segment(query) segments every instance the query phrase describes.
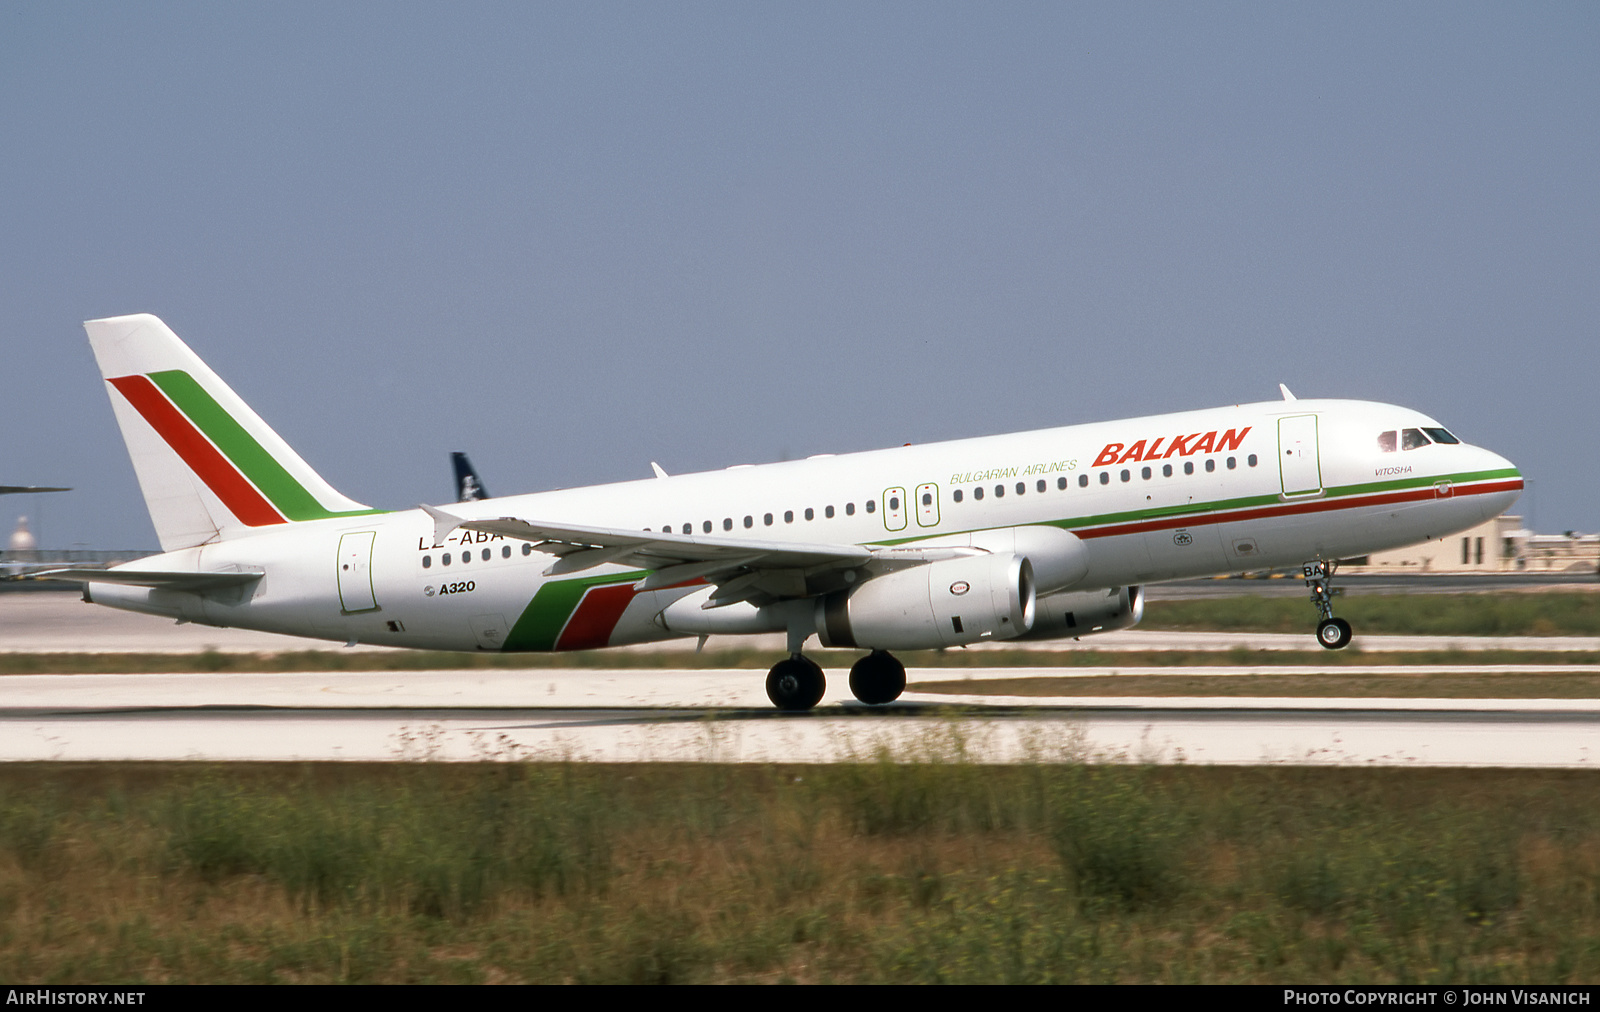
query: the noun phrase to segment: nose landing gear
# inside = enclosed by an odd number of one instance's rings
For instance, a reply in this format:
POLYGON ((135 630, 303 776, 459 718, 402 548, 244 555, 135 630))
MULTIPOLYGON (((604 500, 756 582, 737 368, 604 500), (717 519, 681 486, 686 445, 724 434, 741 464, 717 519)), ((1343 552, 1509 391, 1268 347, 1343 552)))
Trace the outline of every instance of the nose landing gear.
POLYGON ((1342 649, 1350 643, 1352 636, 1351 626, 1346 620, 1334 617, 1331 601, 1332 593, 1332 579, 1338 563, 1318 560, 1303 566, 1304 581, 1311 591, 1310 599, 1321 615, 1316 634, 1317 641, 1326 649, 1342 649))

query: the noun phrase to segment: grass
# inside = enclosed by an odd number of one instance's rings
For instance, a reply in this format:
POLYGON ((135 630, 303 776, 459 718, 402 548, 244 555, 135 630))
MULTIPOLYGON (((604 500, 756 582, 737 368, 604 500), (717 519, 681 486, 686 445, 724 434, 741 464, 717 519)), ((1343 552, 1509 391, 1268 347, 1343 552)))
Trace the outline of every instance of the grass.
POLYGON ((998 768, 965 762, 958 743, 932 738, 911 763, 888 756, 832 767, 489 765, 19 765, 0 768, 0 978, 44 983, 277 982, 1248 982, 1594 982, 1600 968, 1600 782, 1592 772, 1168 768, 1044 764, 998 768))
MULTIPOLYGON (((1509 636, 1600 636, 1600 593, 1555 591, 1534 593, 1480 594, 1436 594, 1341 596, 1335 600, 1336 613, 1351 622, 1360 635, 1509 636)), ((1167 630, 1305 633, 1313 626, 1314 612, 1303 597, 1243 597, 1149 602, 1142 627, 1167 630)))

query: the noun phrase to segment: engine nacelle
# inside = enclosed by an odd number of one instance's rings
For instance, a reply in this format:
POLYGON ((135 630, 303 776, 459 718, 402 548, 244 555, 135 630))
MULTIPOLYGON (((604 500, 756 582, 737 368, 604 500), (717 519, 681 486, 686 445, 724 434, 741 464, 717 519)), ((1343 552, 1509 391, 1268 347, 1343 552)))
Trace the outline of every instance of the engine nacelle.
POLYGON ((1037 603, 1037 614, 1030 630, 1025 636, 1029 639, 1051 639, 1077 637, 1129 628, 1137 624, 1143 617, 1144 597, 1141 586, 1125 587, 1051 594, 1040 598, 1037 603))
POLYGON ((1088 571, 1088 551, 1083 541, 1069 531, 1053 526, 1030 525, 973 532, 965 537, 970 545, 997 554, 1013 554, 1027 558, 1032 566, 1037 592, 1042 596, 1068 589, 1083 580, 1088 571))
POLYGON ((941 561, 877 576, 852 589, 827 595, 816 603, 816 628, 823 646, 880 649, 926 649, 967 644, 984 640, 1006 640, 1026 634, 1034 625, 1036 596, 1032 565, 1028 559, 1011 554, 988 554, 941 561))

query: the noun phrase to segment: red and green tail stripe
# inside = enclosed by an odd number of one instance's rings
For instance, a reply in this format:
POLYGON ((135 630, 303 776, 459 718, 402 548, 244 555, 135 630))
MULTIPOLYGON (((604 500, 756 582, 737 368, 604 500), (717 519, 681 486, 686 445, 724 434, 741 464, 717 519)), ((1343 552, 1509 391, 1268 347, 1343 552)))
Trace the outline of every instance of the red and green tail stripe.
POLYGON ((185 371, 171 370, 142 375, 134 374, 108 380, 113 385, 221 501, 244 525, 258 526, 382 512, 368 509, 339 512, 328 510, 296 478, 185 371))

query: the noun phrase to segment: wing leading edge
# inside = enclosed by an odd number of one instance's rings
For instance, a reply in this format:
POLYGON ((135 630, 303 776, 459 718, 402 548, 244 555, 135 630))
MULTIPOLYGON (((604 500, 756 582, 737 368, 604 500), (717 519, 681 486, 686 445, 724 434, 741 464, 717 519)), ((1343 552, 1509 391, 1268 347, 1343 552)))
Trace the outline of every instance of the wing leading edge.
POLYGON ((541 551, 558 557, 543 575, 562 575, 612 563, 653 571, 634 586, 643 592, 701 579, 717 587, 703 607, 712 608, 744 601, 762 604, 784 599, 811 597, 851 585, 862 571, 873 574, 954 557, 982 554, 982 550, 962 547, 871 547, 847 544, 818 544, 686 535, 538 522, 512 517, 470 520, 427 505, 420 507, 435 520, 435 542, 457 527, 532 542, 541 551))

